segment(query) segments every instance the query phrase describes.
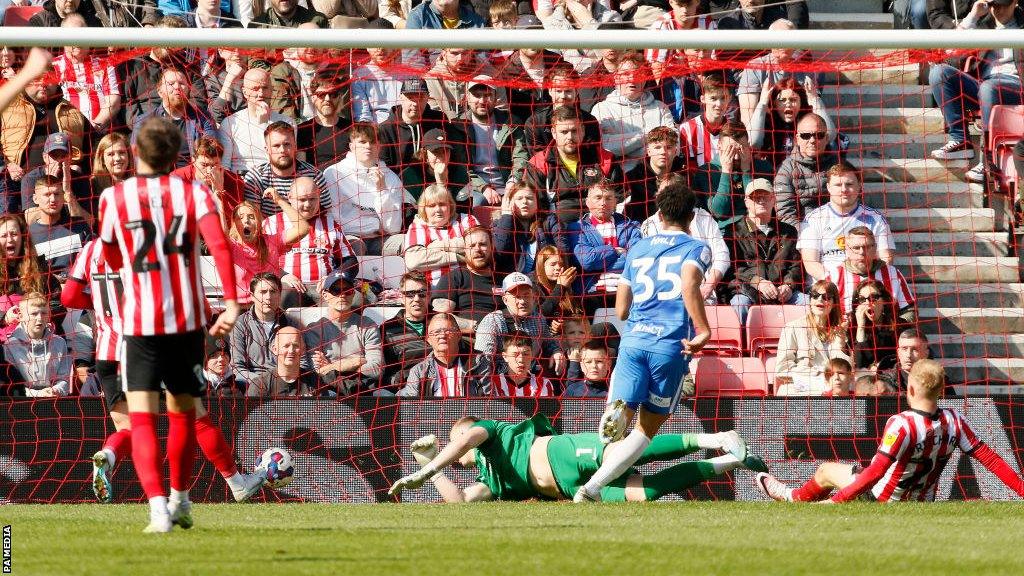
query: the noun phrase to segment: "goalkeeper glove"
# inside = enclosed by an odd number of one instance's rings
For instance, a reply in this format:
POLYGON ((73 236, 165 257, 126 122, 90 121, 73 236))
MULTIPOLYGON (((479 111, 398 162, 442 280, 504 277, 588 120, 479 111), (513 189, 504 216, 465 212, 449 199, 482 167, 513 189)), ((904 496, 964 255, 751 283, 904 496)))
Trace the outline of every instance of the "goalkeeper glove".
POLYGON ((436 435, 430 434, 415 440, 410 446, 410 450, 413 454, 416 460, 421 466, 425 466, 431 462, 438 452, 436 435))
POLYGON ((388 491, 389 495, 395 495, 406 489, 415 489, 419 488, 438 471, 431 463, 417 471, 397 480, 388 491))

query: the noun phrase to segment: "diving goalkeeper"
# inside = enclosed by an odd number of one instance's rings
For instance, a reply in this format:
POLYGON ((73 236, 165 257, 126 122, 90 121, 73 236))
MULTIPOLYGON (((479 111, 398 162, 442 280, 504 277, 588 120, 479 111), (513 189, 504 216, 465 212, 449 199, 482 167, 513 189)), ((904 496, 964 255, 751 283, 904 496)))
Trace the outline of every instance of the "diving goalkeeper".
MULTIPOLYGON (((407 489, 417 489, 430 479, 446 502, 473 502, 495 500, 519 501, 533 498, 558 500, 570 499, 598 468, 606 455, 618 448, 618 442, 604 446, 596 433, 557 434, 546 417, 539 414, 515 424, 479 419, 471 416, 463 417, 452 426, 449 444, 438 453, 436 439, 432 434, 416 440, 409 448, 423 468, 398 480, 388 492, 393 495, 407 489), (479 470, 478 482, 460 489, 442 470, 455 462, 479 470)), ((707 460, 680 463, 645 477, 632 468, 602 489, 602 501, 651 501, 689 488, 723 473, 742 467, 756 471, 766 471, 766 466, 761 459, 748 453, 746 442, 734 431, 709 434, 657 434, 636 464, 678 459, 701 449, 718 449, 726 453, 707 460)))

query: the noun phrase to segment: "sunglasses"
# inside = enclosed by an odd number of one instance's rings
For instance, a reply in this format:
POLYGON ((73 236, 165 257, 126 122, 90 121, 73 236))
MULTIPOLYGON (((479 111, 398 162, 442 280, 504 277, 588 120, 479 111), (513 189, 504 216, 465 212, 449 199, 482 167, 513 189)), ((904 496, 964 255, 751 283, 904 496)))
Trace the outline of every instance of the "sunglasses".
POLYGON ((810 298, 813 300, 833 301, 832 296, 825 292, 820 292, 812 291, 810 294, 810 298))
POLYGON ((856 303, 870 302, 874 302, 881 301, 883 298, 881 294, 876 293, 856 298, 856 303))
POLYGON ((802 132, 798 133, 799 138, 806 141, 812 139, 824 139, 828 136, 826 131, 821 131, 819 132, 802 132))
POLYGON ((427 291, 422 289, 420 290, 406 290, 401 292, 402 295, 407 298, 425 298, 427 295, 427 291))
POLYGON ((346 295, 350 295, 354 292, 354 288, 349 286, 350 287, 343 286, 339 283, 336 283, 327 290, 328 293, 336 297, 346 295))
POLYGON ((311 94, 316 98, 325 99, 332 98, 340 96, 340 92, 328 91, 318 91, 311 94))

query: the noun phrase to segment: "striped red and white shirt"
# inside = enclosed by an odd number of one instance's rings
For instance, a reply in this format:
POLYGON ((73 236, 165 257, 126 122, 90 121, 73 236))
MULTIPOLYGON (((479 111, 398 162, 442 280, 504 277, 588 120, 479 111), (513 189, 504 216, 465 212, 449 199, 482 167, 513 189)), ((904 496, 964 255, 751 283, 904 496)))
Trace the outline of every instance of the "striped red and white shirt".
MULTIPOLYGON (((915 299, 907 281, 900 271, 892 265, 882 263, 872 274, 872 278, 880 282, 892 295, 899 311, 915 303, 915 299)), ((836 268, 828 271, 828 278, 838 287, 840 299, 844 312, 853 310, 852 300, 858 284, 868 278, 847 270, 845 263, 836 268)))
POLYGON ((114 68, 107 59, 89 55, 83 63, 74 62, 66 53, 53 59, 53 65, 58 74, 64 97, 93 124, 103 108, 107 106, 107 97, 120 95, 117 76, 114 68))
MULTIPOLYGON (((416 216, 406 233, 404 250, 414 246, 428 246, 432 243, 441 240, 449 240, 463 237, 466 231, 475 226, 480 226, 478 221, 473 215, 458 215, 446 228, 431 227, 418 216, 416 216)), ((444 266, 439 268, 426 271, 426 279, 432 286, 436 286, 442 277, 457 266, 444 266)))
MULTIPOLYGON (((342 228, 329 213, 322 212, 318 216, 308 221, 310 228, 309 233, 291 246, 289 250, 281 255, 280 265, 284 272, 295 276, 305 283, 315 283, 335 269, 335 263, 353 254, 351 247, 345 238, 342 228)), ((282 212, 263 220, 263 232, 268 235, 278 235, 290 229, 293 225, 282 212)))
POLYGON ((120 271, 124 287, 122 306, 123 336, 144 336, 178 334, 202 329, 208 319, 208 308, 202 286, 198 261, 198 222, 208 214, 218 214, 212 196, 202 183, 165 175, 150 177, 134 177, 104 191, 100 196, 99 211, 101 215, 100 234, 103 243, 118 246, 123 264, 120 271))
POLYGON ((509 397, 549 397, 554 396, 554 390, 550 381, 546 378, 531 374, 528 381, 524 382, 523 386, 518 386, 505 374, 498 374, 491 377, 492 391, 492 396, 509 397))
POLYGON ((437 379, 433 385, 433 393, 434 397, 442 398, 465 397, 468 393, 468 372, 461 362, 456 361, 450 366, 445 365, 435 359, 437 371, 437 379))
POLYGON ((959 411, 941 408, 933 415, 914 410, 907 410, 893 416, 887 422, 878 453, 891 457, 892 461, 882 478, 872 487, 872 494, 880 501, 934 501, 939 479, 953 452, 958 448, 968 454, 983 444, 959 411))
POLYGON ((118 272, 109 269, 104 258, 101 240, 93 239, 84 245, 70 271, 70 276, 89 286, 95 319, 95 348, 97 361, 119 361, 117 351, 120 341, 121 324, 120 299, 123 288, 122 279, 118 272))
POLYGON ((706 125, 703 114, 700 114, 683 122, 680 127, 680 148, 682 153, 692 167, 698 167, 719 159, 719 137, 717 133, 712 133, 706 125))
MULTIPOLYGON (((711 18, 703 15, 696 17, 693 27, 685 27, 677 23, 675 19, 672 11, 668 11, 652 23, 649 28, 651 30, 685 30, 689 29, 710 30, 717 29, 717 22, 711 18)), ((683 57, 683 51, 680 49, 652 49, 645 50, 645 59, 649 62, 666 62, 671 59, 683 57)))

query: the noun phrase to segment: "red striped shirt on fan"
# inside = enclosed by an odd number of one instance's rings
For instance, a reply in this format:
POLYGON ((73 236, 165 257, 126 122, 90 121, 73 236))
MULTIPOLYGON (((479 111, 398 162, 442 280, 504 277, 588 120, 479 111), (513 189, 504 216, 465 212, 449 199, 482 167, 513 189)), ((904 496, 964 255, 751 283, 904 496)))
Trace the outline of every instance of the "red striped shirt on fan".
POLYGON ((492 396, 509 397, 549 397, 554 396, 554 390, 550 381, 546 378, 531 374, 528 381, 524 382, 522 386, 518 386, 505 374, 498 374, 491 377, 492 391, 492 396))
MULTIPOLYGON (((353 255, 351 247, 345 238, 342 228, 329 213, 323 212, 309 221, 310 228, 309 233, 293 244, 289 250, 280 256, 280 266, 285 273, 293 275, 305 283, 315 283, 332 272, 342 259, 353 255)), ((290 229, 293 225, 281 212, 265 219, 263 223, 263 232, 268 235, 279 235, 290 229)))
POLYGON ((94 123, 102 109, 107 106, 107 97, 121 95, 115 68, 105 59, 90 55, 83 63, 75 62, 65 54, 53 59, 53 65, 58 73, 64 97, 90 121, 94 123))
POLYGON ((117 271, 109 270, 103 255, 102 244, 98 238, 85 243, 70 271, 70 276, 89 286, 95 319, 95 345, 96 361, 119 361, 117 350, 120 340, 121 323, 120 306, 120 295, 122 291, 122 279, 117 271))
MULTIPOLYGON (((882 263, 870 277, 882 283, 893 297, 898 310, 902 310, 915 303, 915 299, 907 281, 900 271, 892 265, 882 263)), ((840 301, 845 313, 853 310, 852 300, 858 284, 867 279, 867 276, 862 276, 846 269, 845 263, 833 270, 829 270, 827 278, 838 286, 840 301)))
MULTIPOLYGON (((717 29, 717 22, 708 16, 697 16, 695 20, 695 24, 689 28, 678 25, 671 10, 662 15, 651 24, 649 30, 684 30, 689 29, 710 30, 717 29)), ((650 62, 665 62, 671 58, 683 57, 683 51, 678 49, 647 49, 645 52, 645 59, 650 62)))
POLYGON ((915 410, 907 410, 891 417, 886 424, 879 452, 892 460, 884 475, 872 488, 872 492, 879 501, 929 501, 934 500, 939 479, 951 455, 958 447, 965 453, 969 453, 982 444, 960 411, 940 408, 934 416, 915 410))
POLYGON ((680 127, 680 145, 681 153, 687 160, 690 166, 695 168, 719 159, 718 133, 713 133, 707 127, 702 113, 683 122, 680 127))
MULTIPOLYGON (((428 246, 432 243, 441 240, 449 240, 463 237, 466 231, 475 226, 480 226, 478 221, 473 215, 458 215, 446 228, 431 227, 418 216, 415 217, 406 234, 404 248, 407 249, 412 246, 428 246)), ((457 266, 446 266, 426 271, 426 278, 431 286, 436 286, 440 279, 457 266)))
POLYGON ((104 243, 118 246, 123 264, 121 274, 124 286, 122 306, 123 332, 124 336, 147 336, 185 333, 203 328, 208 319, 207 305, 201 282, 198 261, 198 222, 208 214, 217 214, 212 196, 206 187, 198 182, 188 182, 174 176, 166 175, 155 177, 134 177, 104 191, 100 196, 99 211, 101 215, 100 236, 104 243))

